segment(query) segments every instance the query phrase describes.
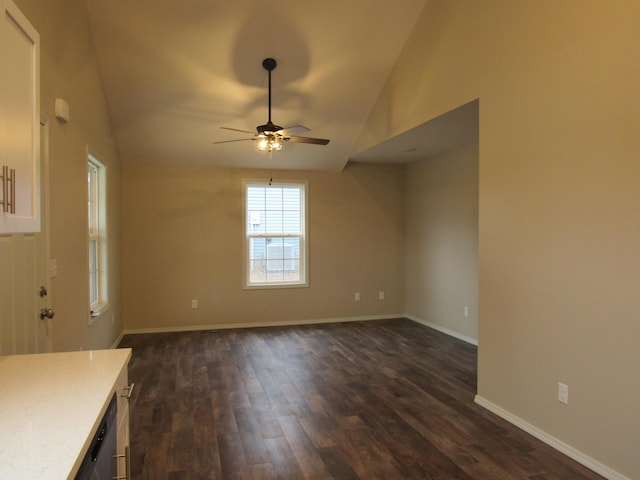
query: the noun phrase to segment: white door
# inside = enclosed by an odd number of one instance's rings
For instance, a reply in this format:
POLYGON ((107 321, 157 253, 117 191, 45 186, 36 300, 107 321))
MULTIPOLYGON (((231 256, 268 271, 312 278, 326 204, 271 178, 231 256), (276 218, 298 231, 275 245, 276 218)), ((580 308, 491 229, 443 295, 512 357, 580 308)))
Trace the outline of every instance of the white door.
POLYGON ((52 350, 52 331, 54 319, 47 318, 41 319, 41 311, 53 307, 50 289, 49 262, 48 168, 49 164, 48 151, 48 127, 46 118, 42 117, 40 130, 41 152, 40 158, 41 162, 40 175, 41 231, 37 233, 0 235, 0 355, 47 352, 52 350))

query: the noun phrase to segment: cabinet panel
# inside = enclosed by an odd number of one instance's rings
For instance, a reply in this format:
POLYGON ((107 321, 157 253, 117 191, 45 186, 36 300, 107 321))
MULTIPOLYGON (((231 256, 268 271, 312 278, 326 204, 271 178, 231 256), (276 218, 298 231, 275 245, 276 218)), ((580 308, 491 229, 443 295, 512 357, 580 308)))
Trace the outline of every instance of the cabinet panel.
POLYGON ((129 472, 130 458, 129 443, 130 445, 129 434, 129 403, 128 394, 130 394, 128 380, 128 370, 126 366, 121 373, 116 383, 116 392, 118 405, 117 422, 117 478, 122 480, 126 479, 130 480, 129 472))
POLYGON ((129 405, 126 403, 123 410, 118 412, 119 418, 118 417, 119 422, 117 428, 117 455, 118 459, 117 464, 117 471, 118 479, 125 479, 130 480, 130 454, 129 447, 130 443, 129 436, 129 405))
POLYGON ((40 232, 40 194, 39 85, 39 34, 13 3, 9 0, 1 0, 3 13, 0 28, 0 62, 2 73, 0 87, 0 171, 4 178, 0 184, 0 233, 31 232, 40 232))

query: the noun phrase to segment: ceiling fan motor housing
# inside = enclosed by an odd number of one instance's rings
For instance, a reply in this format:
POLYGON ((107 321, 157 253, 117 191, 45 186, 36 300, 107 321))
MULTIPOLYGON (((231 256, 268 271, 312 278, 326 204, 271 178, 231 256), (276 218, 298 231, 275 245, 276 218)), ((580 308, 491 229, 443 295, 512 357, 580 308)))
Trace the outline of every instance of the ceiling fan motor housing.
POLYGON ((280 131, 283 130, 283 127, 274 124, 269 120, 266 124, 258 126, 257 130, 259 134, 266 134, 266 135, 275 133, 280 131))

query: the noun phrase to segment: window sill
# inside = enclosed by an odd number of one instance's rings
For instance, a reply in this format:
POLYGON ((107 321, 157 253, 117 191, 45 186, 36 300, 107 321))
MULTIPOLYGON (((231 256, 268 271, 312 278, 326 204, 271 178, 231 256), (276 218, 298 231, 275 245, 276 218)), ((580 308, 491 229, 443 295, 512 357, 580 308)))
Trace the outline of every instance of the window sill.
POLYGON ((309 287, 309 283, 282 283, 280 284, 258 284, 244 285, 243 289, 248 290, 271 289, 284 289, 301 288, 305 288, 309 287))
POLYGON ((98 305, 89 311, 89 324, 90 325, 95 322, 98 318, 108 310, 108 305, 106 304, 101 304, 103 305, 98 305))

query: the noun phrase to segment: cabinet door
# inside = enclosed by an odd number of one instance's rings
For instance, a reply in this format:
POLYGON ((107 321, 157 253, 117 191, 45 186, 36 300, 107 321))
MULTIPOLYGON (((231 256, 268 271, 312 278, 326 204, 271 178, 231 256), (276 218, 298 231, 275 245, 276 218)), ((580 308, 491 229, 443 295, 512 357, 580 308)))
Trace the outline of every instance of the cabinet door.
POLYGON ((0 205, 0 233, 35 232, 40 231, 40 158, 39 122, 40 118, 39 105, 39 34, 19 10, 11 0, 0 0, 2 7, 2 21, 0 25, 0 99, 0 168, 6 166, 8 172, 15 172, 10 182, 0 181, 0 199, 6 202, 13 198, 15 211, 6 213, 0 205))

